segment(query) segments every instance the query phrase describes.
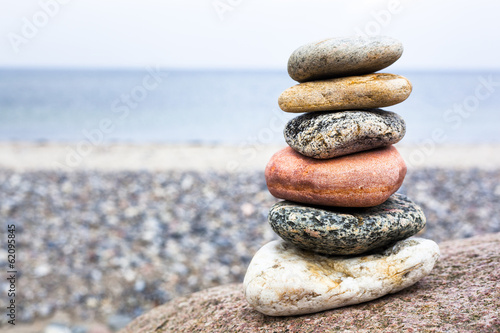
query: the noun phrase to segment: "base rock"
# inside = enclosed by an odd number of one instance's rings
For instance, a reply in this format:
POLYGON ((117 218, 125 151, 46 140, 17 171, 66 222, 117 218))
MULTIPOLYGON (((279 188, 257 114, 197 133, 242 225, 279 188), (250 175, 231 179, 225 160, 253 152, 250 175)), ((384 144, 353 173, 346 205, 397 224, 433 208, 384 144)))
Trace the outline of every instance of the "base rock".
POLYGON ((429 275, 414 285, 400 292, 369 302, 308 315, 288 317, 270 317, 253 310, 244 298, 242 284, 232 284, 213 288, 198 292, 186 297, 181 297, 154 309, 136 319, 125 328, 121 333, 160 332, 329 332, 335 331, 346 332, 394 332, 414 330, 427 332, 442 331, 498 332, 500 325, 498 314, 500 310, 500 289, 497 284, 500 279, 500 233, 440 243, 441 257, 429 275))

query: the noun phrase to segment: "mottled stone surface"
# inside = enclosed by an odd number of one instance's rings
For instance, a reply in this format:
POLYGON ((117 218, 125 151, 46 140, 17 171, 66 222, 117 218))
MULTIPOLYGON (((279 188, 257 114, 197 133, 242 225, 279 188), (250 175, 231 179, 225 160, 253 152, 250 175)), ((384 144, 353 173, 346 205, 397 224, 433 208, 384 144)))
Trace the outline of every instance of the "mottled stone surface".
POLYGON ((406 164, 396 149, 391 146, 376 149, 343 156, 337 158, 324 160, 309 158, 298 153, 288 146, 272 156, 265 170, 265 176, 268 189, 273 196, 287 200, 315 205, 349 207, 369 207, 381 204, 400 188, 406 173, 406 164))
POLYGON ((403 51, 403 47, 401 43, 395 39, 384 36, 373 36, 371 37, 342 37, 332 38, 317 42, 313 42, 302 46, 293 52, 288 61, 288 72, 291 78, 297 81, 302 82, 327 78, 364 74, 371 73, 382 69, 390 65, 400 58, 403 51))
POLYGON ((278 100, 279 106, 283 111, 295 113, 319 111, 326 111, 360 109, 385 107, 397 104, 407 99, 411 92, 412 88, 411 83, 404 76, 382 73, 364 75, 301 83, 285 90, 280 96, 278 100))
POLYGON ((254 310, 244 298, 242 284, 232 284, 208 289, 185 297, 181 297, 156 308, 134 320, 122 333, 205 332, 283 332, 295 333, 356 332, 443 332, 496 332, 500 326, 498 314, 500 310, 500 289, 497 284, 500 279, 500 233, 496 233, 462 240, 447 241, 440 244, 441 257, 429 275, 412 286, 401 291, 369 302, 308 315, 288 317, 273 317, 264 315, 254 310))
POLYGON ((250 305, 260 312, 272 316, 282 316, 307 314, 368 301, 402 290, 429 274, 439 256, 439 247, 434 241, 418 238, 413 238, 400 241, 391 246, 372 255, 350 257, 332 256, 325 256, 301 250, 292 245, 281 240, 268 243, 259 250, 252 259, 244 279, 245 296, 250 305))
POLYGON ((288 145, 298 152, 306 156, 321 159, 326 159, 398 143, 405 136, 406 126, 402 117, 395 113, 378 109, 360 111, 320 112, 306 113, 290 120, 286 125, 284 131, 284 136, 288 145))
POLYGON ((270 210, 268 220, 273 230, 283 239, 303 249, 329 255, 358 255, 390 244, 414 235, 424 227, 426 222, 425 216, 420 207, 403 195, 395 193, 387 201, 380 205, 368 208, 331 208, 316 206, 307 206, 288 201, 277 202, 270 210))

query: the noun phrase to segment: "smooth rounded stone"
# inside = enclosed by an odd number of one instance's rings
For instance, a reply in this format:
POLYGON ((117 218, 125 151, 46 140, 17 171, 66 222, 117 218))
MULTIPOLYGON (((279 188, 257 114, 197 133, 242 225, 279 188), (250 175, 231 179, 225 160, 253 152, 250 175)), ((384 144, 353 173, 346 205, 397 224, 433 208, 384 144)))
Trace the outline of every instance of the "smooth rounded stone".
POLYGON ((328 255, 357 255, 383 247, 395 242, 412 236, 424 228, 426 221, 425 216, 421 208, 403 195, 396 193, 381 205, 368 208, 331 208, 316 206, 308 206, 288 201, 279 202, 272 206, 268 216, 268 220, 273 230, 283 239, 302 249, 328 255))
POLYGON ((395 113, 378 109, 358 111, 322 112, 306 113, 290 120, 285 126, 284 135, 287 144, 296 151, 306 156, 319 159, 327 159, 393 144, 398 142, 405 136, 406 126, 402 117, 395 113))
POLYGON ((348 258, 342 257, 325 256, 301 250, 281 240, 268 243, 256 253, 249 266, 244 279, 245 296, 250 305, 261 313, 272 316, 285 316, 307 314, 369 301, 399 291, 412 285, 430 273, 439 256, 439 247, 434 241, 418 238, 401 240, 389 248, 375 254, 348 258))
POLYGON ((297 113, 319 111, 330 111, 341 110, 364 109, 384 107, 394 105, 400 103, 408 98, 412 90, 412 85, 407 79, 399 75, 382 73, 364 75, 301 83, 286 89, 279 97, 278 102, 281 109, 286 112, 297 113))
POLYGON ((400 188, 405 176, 407 168, 403 159, 394 146, 389 146, 331 159, 322 160, 306 157, 287 147, 279 151, 272 156, 265 169, 265 176, 268 189, 273 196, 283 199, 308 204, 328 206, 353 207, 369 207, 381 204, 400 188))
POLYGON ((393 38, 385 36, 374 36, 370 37, 340 37, 327 39, 319 42, 313 42, 302 46, 293 52, 288 61, 288 72, 291 78, 299 82, 338 77, 365 74, 375 72, 384 68, 390 65, 400 58, 403 51, 403 47, 400 41, 393 38))

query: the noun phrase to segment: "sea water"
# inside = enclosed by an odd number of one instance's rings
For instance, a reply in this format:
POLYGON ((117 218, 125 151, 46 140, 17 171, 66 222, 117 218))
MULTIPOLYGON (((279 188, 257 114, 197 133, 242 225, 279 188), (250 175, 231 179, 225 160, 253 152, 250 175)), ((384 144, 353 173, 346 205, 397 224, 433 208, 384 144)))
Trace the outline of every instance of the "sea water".
MULTIPOLYGON (((282 131, 286 121, 296 116, 279 110, 277 101, 281 92, 296 83, 283 71, 190 71, 147 68, 141 70, 23 70, 7 69, 0 70, 0 141, 76 142, 82 140, 93 140, 97 143, 115 142, 138 143, 190 143, 239 145, 250 144, 284 143, 282 131)), ((382 108, 399 113, 406 120, 407 132, 403 142, 417 144, 431 140, 441 143, 457 144, 500 143, 500 72, 424 72, 408 71, 396 73, 408 78, 413 83, 413 92, 407 100, 395 106, 382 108)))

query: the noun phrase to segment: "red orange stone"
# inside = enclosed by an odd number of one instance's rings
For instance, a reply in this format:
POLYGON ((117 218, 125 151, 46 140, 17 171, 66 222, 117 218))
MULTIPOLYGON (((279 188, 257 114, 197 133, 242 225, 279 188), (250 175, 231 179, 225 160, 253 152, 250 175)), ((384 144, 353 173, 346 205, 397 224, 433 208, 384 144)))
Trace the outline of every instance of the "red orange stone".
POLYGON ((318 160, 301 155, 288 146, 273 155, 266 168, 265 175, 268 188, 272 195, 279 198, 302 203, 329 206, 352 207, 369 207, 378 205, 384 202, 399 189, 405 177, 407 168, 403 159, 397 150, 391 146, 325 160, 318 160))

